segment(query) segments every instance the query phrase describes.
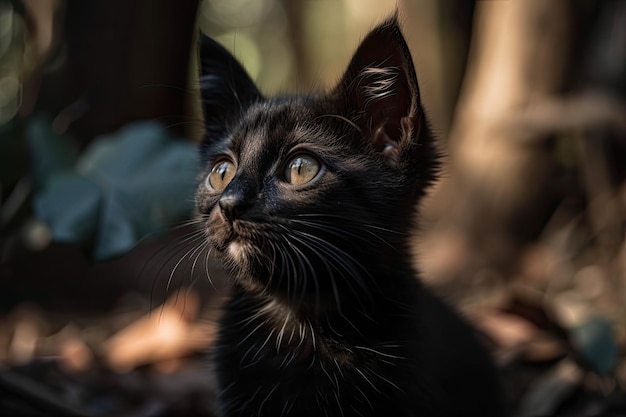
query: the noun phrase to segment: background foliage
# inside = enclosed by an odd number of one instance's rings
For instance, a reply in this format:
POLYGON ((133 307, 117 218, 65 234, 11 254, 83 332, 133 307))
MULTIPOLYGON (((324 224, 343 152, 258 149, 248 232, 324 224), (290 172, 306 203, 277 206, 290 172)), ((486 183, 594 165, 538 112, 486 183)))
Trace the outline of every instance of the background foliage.
POLYGON ((336 83, 354 49, 369 29, 398 9, 419 77, 422 101, 447 157, 441 178, 421 208, 421 232, 415 235, 415 260, 425 281, 464 312, 483 334, 500 367, 513 412, 517 416, 626 416, 626 182, 626 1, 563 0, 522 0, 484 1, 456 0, 211 0, 195 1, 49 0, 0 0, 0 409, 27 416, 48 414, 154 416, 166 413, 212 415, 213 382, 203 366, 201 354, 210 348, 219 307, 228 291, 227 277, 198 248, 199 238, 191 224, 197 160, 194 149, 203 132, 197 89, 196 28, 219 40, 239 58, 265 94, 318 92, 336 83))

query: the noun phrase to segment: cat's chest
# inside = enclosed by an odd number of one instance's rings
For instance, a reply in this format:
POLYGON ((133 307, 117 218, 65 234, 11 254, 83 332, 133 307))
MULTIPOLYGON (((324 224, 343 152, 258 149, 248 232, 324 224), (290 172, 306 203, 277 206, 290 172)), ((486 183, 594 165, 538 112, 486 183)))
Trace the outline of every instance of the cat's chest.
POLYGON ((229 362, 231 366, 236 365, 243 370, 251 368, 266 368, 286 374, 296 372, 301 376, 303 371, 311 372, 330 359, 336 363, 337 368, 351 366, 356 359, 353 351, 338 337, 334 337, 324 330, 309 321, 297 320, 290 314, 276 315, 267 315, 263 309, 252 310, 246 315, 238 311, 232 315, 232 319, 225 317, 220 336, 220 358, 229 362), (243 316, 243 320, 238 319, 243 316))
POLYGON ((217 353, 218 375, 223 392, 221 396, 222 406, 229 410, 225 415, 247 415, 245 410, 255 410, 254 415, 285 415, 310 416, 329 415, 375 415, 380 405, 385 404, 388 412, 390 399, 396 398, 397 415, 404 415, 399 411, 406 406, 404 381, 405 359, 399 356, 381 352, 373 347, 351 345, 337 336, 333 337, 314 325, 307 323, 287 323, 283 325, 258 319, 241 322, 232 322, 223 328, 217 353))

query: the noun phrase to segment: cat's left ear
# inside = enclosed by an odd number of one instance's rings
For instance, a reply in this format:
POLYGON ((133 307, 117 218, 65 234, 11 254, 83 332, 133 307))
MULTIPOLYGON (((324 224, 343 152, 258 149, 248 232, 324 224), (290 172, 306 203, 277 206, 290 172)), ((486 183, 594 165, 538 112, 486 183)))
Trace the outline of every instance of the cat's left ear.
POLYGON ((201 34, 200 43, 200 60, 201 64, 200 85, 203 112, 205 119, 205 134, 204 143, 220 139, 224 134, 229 122, 235 119, 244 110, 256 101, 262 100, 262 96, 253 81, 242 66, 231 53, 213 39, 201 34))
POLYGON ((427 133, 422 131, 424 120, 420 103, 418 83, 410 52, 399 27, 397 14, 368 34, 355 53, 342 79, 331 95, 340 103, 341 112, 358 126, 364 139, 371 141, 390 165, 396 165, 401 154, 427 133))

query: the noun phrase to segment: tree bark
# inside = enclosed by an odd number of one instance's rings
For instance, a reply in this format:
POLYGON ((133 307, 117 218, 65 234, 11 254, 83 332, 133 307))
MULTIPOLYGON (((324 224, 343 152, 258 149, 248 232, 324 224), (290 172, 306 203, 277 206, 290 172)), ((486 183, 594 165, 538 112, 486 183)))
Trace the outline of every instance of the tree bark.
POLYGON ((441 181, 424 207, 425 229, 419 249, 421 267, 427 279, 453 298, 464 298, 468 286, 481 282, 493 288, 493 284, 502 282, 515 264, 517 249, 539 232, 552 207, 545 188, 552 171, 549 136, 529 141, 525 127, 512 128, 508 121, 519 113, 560 90, 568 51, 568 3, 563 0, 509 0, 493 2, 479 2, 476 7, 473 36, 466 73, 448 141, 449 155, 441 181))

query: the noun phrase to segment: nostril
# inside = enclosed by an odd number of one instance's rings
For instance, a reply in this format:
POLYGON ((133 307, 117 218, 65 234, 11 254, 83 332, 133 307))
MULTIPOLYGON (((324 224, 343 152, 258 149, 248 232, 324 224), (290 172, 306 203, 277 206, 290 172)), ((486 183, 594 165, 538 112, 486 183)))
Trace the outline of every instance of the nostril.
POLYGON ((218 201, 218 202, 222 215, 231 223, 235 220, 240 218, 254 204, 256 192, 256 188, 252 182, 241 179, 235 178, 226 188, 222 193, 218 201))
POLYGON ((235 195, 231 194, 227 194, 222 196, 219 200, 219 205, 222 212, 228 220, 232 222, 235 218, 237 213, 237 208, 240 203, 239 198, 235 195))

